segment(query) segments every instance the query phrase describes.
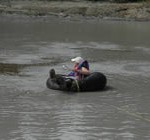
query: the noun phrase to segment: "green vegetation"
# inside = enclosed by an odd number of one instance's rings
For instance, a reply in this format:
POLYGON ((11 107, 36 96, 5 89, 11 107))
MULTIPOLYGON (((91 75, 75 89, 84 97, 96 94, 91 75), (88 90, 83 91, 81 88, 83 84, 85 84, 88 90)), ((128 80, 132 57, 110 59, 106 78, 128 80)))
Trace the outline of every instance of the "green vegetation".
POLYGON ((87 0, 89 1, 102 2, 117 2, 121 3, 134 2, 144 2, 148 0, 87 0))
POLYGON ((104 2, 124 2, 122 3, 127 2, 140 2, 147 1, 149 0, 40 0, 43 1, 73 1, 71 2, 76 1, 80 2, 81 1, 81 2, 84 1, 91 1, 104 2))

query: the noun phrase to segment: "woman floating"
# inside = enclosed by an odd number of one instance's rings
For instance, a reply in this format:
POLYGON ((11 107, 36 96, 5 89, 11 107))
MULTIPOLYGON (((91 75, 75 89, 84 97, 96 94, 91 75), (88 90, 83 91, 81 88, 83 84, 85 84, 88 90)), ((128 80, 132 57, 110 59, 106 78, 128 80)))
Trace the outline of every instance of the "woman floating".
POLYGON ((89 65, 88 61, 83 59, 84 58, 78 57, 71 59, 71 61, 74 62, 74 65, 72 70, 69 74, 68 76, 73 76, 75 79, 80 80, 84 79, 86 77, 90 74, 89 69, 89 65))
POLYGON ((107 81, 106 76, 103 74, 99 72, 96 72, 90 73, 89 66, 89 64, 87 60, 85 60, 81 57, 77 57, 70 60, 75 63, 73 69, 71 69, 67 68, 72 71, 67 75, 57 74, 56 74, 54 69, 51 69, 49 73, 49 77, 47 80, 46 84, 48 88, 56 90, 69 91, 79 92, 84 91, 95 91, 102 90, 105 88, 107 81))

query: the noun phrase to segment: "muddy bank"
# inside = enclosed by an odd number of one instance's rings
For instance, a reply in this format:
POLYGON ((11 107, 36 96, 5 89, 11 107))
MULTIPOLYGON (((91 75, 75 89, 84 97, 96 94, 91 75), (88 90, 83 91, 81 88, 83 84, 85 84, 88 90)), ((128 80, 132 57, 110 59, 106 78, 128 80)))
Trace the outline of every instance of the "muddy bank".
POLYGON ((150 4, 149 2, 145 3, 126 3, 122 4, 110 3, 106 3, 94 2, 96 3, 82 1, 84 2, 59 2, 37 1, 13 1, 11 2, 1 2, 0 5, 0 14, 20 14, 32 16, 42 16, 49 15, 65 17, 83 16, 86 17, 94 17, 102 19, 116 19, 131 20, 150 21, 150 4))

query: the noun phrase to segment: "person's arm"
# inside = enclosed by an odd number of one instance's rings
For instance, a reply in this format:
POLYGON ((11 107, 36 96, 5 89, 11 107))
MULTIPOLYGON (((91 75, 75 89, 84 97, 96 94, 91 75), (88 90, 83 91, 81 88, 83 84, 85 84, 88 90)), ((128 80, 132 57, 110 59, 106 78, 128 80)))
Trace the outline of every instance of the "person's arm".
POLYGON ((82 67, 81 70, 77 70, 77 72, 81 73, 79 74, 89 75, 90 74, 89 70, 84 67, 82 67))

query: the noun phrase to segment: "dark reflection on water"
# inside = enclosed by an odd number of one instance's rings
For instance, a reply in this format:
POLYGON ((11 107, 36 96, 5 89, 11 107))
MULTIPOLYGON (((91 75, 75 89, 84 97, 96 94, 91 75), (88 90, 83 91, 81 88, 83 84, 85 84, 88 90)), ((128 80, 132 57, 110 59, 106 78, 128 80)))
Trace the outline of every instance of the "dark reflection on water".
POLYGON ((34 64, 19 64, 5 63, 0 63, 0 74, 17 75, 15 74, 20 75, 18 74, 22 71, 21 70, 27 67, 32 67, 35 66, 33 67, 38 66, 36 67, 49 66, 47 65, 51 66, 49 65, 53 66, 61 62, 60 61, 60 60, 55 59, 51 60, 48 58, 44 59, 46 58, 41 58, 49 61, 51 62, 36 63, 34 64))
POLYGON ((0 24, 0 139, 5 140, 18 140, 22 139, 29 140, 47 140, 51 139, 74 140, 80 139, 123 140, 150 140, 150 104, 149 100, 150 82, 150 60, 149 23, 139 22, 127 22, 82 20, 78 21, 67 20, 51 18, 37 19, 39 18, 13 17, 1 17, 0 24), (45 83, 48 76, 48 72, 51 67, 55 68, 57 73, 69 73, 62 68, 63 63, 71 67, 70 59, 79 55, 88 59, 91 65, 91 71, 101 71, 108 77, 108 84, 106 90, 97 92, 75 93, 74 94, 51 90, 46 88, 45 83))
POLYGON ((5 64, 1 63, 0 66, 0 73, 4 74, 5 73, 9 73, 18 74, 19 73, 19 69, 20 69, 18 65, 16 64, 5 64))

